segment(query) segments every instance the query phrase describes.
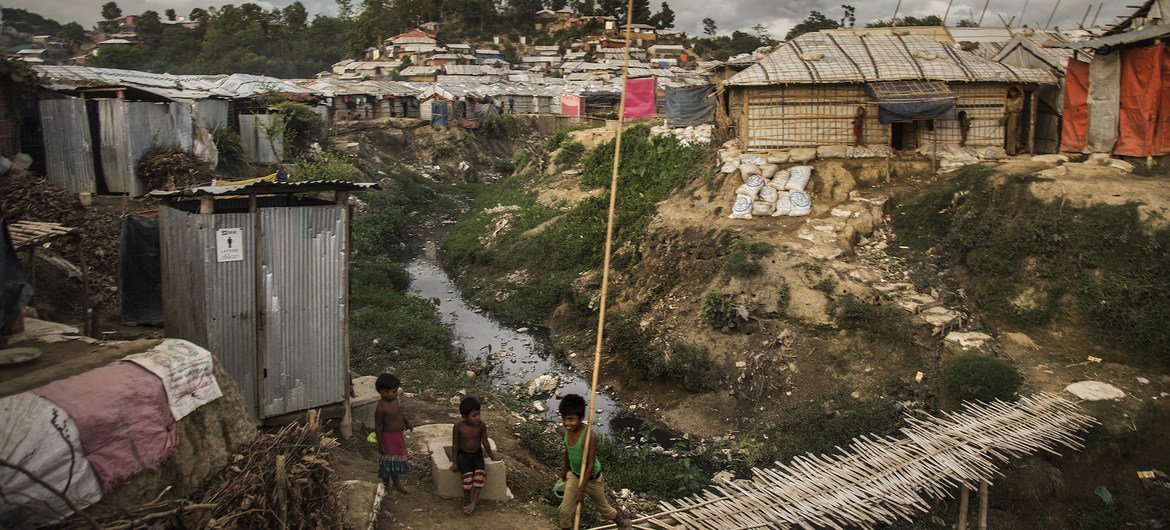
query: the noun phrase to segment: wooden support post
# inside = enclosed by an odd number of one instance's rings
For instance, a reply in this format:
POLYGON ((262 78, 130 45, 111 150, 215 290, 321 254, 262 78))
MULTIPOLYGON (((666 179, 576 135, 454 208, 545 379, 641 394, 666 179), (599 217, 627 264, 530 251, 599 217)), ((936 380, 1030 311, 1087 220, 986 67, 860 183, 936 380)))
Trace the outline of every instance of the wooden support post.
POLYGON ((214 197, 210 196, 205 196, 200 199, 199 214, 214 214, 214 197))
POLYGON ((266 334, 267 322, 264 281, 262 252, 262 232, 261 219, 256 195, 249 195, 249 211, 252 215, 253 229, 253 246, 254 318, 256 350, 256 376, 257 380, 256 393, 256 420, 262 423, 265 417, 267 364, 267 339, 266 334))
POLYGON ((957 528, 957 530, 967 530, 967 521, 969 509, 969 502, 971 489, 965 485, 961 485, 961 491, 959 513, 957 528))
POLYGON ((339 206, 344 206, 348 204, 349 196, 350 195, 348 191, 336 191, 334 194, 335 204, 339 206))
POLYGON ((892 123, 888 125, 887 143, 886 170, 886 181, 887 183, 891 181, 892 167, 892 155, 893 145, 892 141, 893 133, 893 125, 892 123))
POLYGON ((1038 88, 1032 92, 1030 111, 1029 129, 1027 143, 1027 150, 1030 155, 1035 155, 1035 141, 1037 129, 1037 120, 1039 92, 1039 88, 1038 88))
POLYGON ((81 272, 82 288, 82 301, 83 335, 91 337, 97 338, 96 311, 90 306, 88 269, 86 259, 83 243, 83 238, 80 232, 75 232, 76 242, 76 248, 78 263, 81 272))
POLYGON ((749 109, 748 111, 749 100, 748 89, 744 88, 741 92, 742 96, 741 99, 742 110, 741 108, 740 141, 740 152, 747 152, 749 143, 749 109))
POLYGON ((987 530, 988 501, 989 491, 988 493, 989 484, 986 480, 982 480, 979 489, 979 511, 978 530, 987 530))
POLYGON ((938 164, 938 154, 937 133, 937 129, 935 129, 933 123, 931 123, 932 131, 931 129, 932 149, 932 173, 937 174, 939 169, 938 164))

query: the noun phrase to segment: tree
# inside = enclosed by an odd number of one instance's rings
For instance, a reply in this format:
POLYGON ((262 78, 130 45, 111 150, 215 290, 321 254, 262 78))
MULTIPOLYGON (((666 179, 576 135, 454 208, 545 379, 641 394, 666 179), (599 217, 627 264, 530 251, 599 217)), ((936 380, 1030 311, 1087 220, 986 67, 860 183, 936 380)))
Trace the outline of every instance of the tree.
POLYGON ((840 28, 840 24, 834 20, 828 19, 825 15, 818 11, 812 10, 807 18, 794 26, 785 36, 785 40, 790 40, 805 33, 814 32, 827 29, 835 29, 840 28))
POLYGON ((597 15, 603 15, 612 16, 619 19, 625 19, 626 3, 624 0, 599 0, 597 10, 597 15))
POLYGON ((138 37, 150 52, 157 47, 162 35, 163 26, 158 13, 152 10, 148 10, 141 13, 136 24, 138 29, 138 37))
POLYGON ((282 18, 287 28, 294 31, 300 31, 305 29, 308 18, 308 14, 304 5, 298 0, 284 8, 282 12, 282 18))
POLYGON ((674 27, 675 14, 668 4, 665 0, 661 4, 659 12, 652 17, 651 22, 657 29, 668 29, 674 27))
POLYGON ((76 22, 69 22, 62 26, 59 36, 69 44, 71 48, 80 45, 86 38, 86 33, 83 27, 76 22))
POLYGON ((716 23, 712 18, 705 18, 702 20, 703 28, 703 33, 710 36, 715 36, 717 28, 716 23))
POLYGON ((880 19, 866 23, 866 27, 872 28, 902 26, 942 26, 942 19, 937 15, 930 15, 920 18, 909 16, 886 20, 880 19))
POLYGON ((584 16, 590 16, 600 14, 596 6, 595 0, 571 0, 570 4, 575 12, 584 16))
MULTIPOLYGON (((632 19, 634 23, 650 23, 653 16, 650 6, 650 0, 633 0, 632 5, 632 19)), ((625 9, 623 9, 620 18, 624 20, 625 16, 625 9)), ((625 2, 622 2, 624 7, 625 2)))
POLYGON ((569 4, 568 0, 546 0, 544 3, 544 7, 550 10, 556 11, 564 8, 569 4))
POLYGON ((123 69, 128 69, 132 70, 139 69, 143 66, 143 55, 141 50, 137 45, 127 44, 115 44, 101 47, 97 54, 90 58, 87 62, 88 65, 96 67, 123 69))
POLYGON ((958 22, 957 27, 980 27, 976 21, 969 19, 963 19, 958 22))
POLYGON ((177 15, 175 9, 169 8, 164 11, 164 13, 167 18, 167 20, 173 22, 177 20, 177 15))
POLYGON ((208 11, 202 8, 195 8, 191 10, 188 16, 189 20, 198 22, 207 20, 209 16, 208 11))
POLYGON ((842 5, 843 13, 843 17, 840 26, 844 28, 853 28, 856 20, 855 15, 855 7, 850 5, 842 5))
POLYGON ((111 1, 101 6, 101 15, 106 21, 111 21, 122 16, 122 11, 115 2, 111 1))

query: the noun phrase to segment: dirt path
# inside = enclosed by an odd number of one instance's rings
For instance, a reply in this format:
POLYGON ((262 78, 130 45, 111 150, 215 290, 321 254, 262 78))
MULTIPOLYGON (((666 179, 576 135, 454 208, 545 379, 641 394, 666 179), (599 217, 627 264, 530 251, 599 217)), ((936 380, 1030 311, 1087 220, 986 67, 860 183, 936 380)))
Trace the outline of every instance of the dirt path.
MULTIPOLYGON (((534 529, 556 528, 551 509, 540 507, 540 501, 531 500, 535 491, 546 483, 551 486, 554 472, 544 464, 536 460, 521 447, 511 428, 519 420, 503 410, 502 404, 489 397, 484 404, 483 415, 489 426, 489 434, 498 446, 497 454, 505 460, 508 471, 508 484, 516 498, 506 502, 483 501, 474 516, 465 516, 462 512, 462 499, 446 499, 437 495, 431 475, 429 455, 423 450, 421 436, 407 435, 412 473, 404 479, 404 485, 412 492, 407 496, 391 490, 383 500, 377 529, 421 529, 444 528, 497 529, 513 528, 534 529)), ((334 453, 333 462, 338 481, 357 480, 375 483, 378 456, 376 448, 365 440, 366 432, 355 432, 354 438, 346 442, 334 453)), ((450 396, 442 396, 430 391, 403 398, 403 409, 414 424, 453 423, 456 407, 449 403, 450 396)))

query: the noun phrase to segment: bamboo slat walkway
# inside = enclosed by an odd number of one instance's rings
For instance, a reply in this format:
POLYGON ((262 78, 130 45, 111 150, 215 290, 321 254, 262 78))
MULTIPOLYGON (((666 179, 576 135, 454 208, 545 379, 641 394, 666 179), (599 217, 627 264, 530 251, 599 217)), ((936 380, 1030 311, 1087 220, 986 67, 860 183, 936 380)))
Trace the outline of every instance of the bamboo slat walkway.
POLYGON ((687 498, 660 503, 661 512, 634 520, 637 526, 647 528, 704 530, 772 528, 870 528, 929 511, 928 498, 947 498, 960 487, 974 488, 1000 474, 999 468, 1018 458, 1042 451, 1055 454, 1058 447, 1082 449, 1079 432, 1098 422, 1080 411, 1075 403, 1053 394, 1041 393, 1012 402, 966 402, 961 412, 923 419, 907 417, 902 439, 869 435, 854 439, 847 449, 839 447, 837 455, 804 455, 770 469, 754 468, 751 481, 729 481, 687 498))

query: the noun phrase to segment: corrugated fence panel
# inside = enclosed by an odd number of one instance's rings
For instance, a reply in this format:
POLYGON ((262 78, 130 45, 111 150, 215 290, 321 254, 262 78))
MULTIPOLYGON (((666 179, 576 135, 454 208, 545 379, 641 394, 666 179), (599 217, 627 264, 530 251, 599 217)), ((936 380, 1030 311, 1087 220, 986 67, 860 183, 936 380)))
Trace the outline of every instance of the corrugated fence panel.
POLYGON ((346 209, 342 207, 267 208, 261 211, 263 284, 265 309, 266 365, 267 371, 262 408, 265 417, 344 401, 347 373, 345 345, 347 301, 346 280, 346 209))
POLYGON ((250 412, 257 413, 259 375, 258 371, 256 310, 255 269, 256 258, 253 214, 245 213, 202 215, 211 219, 200 235, 205 255, 204 259, 207 290, 207 304, 204 310, 209 344, 215 345, 213 351, 218 354, 226 369, 236 380, 250 412), (216 251, 216 230, 238 227, 242 232, 243 260, 218 263, 216 251))
POLYGON ((160 248, 165 330, 168 337, 181 338, 208 348, 205 316, 205 285, 204 281, 205 241, 201 234, 207 221, 204 217, 168 207, 161 207, 159 211, 160 221, 160 248))
POLYGON ((256 414, 258 377, 256 347, 254 231, 250 213, 204 215, 188 213, 164 205, 160 210, 160 229, 165 327, 167 336, 189 340, 206 348, 218 357, 225 370, 235 381, 252 413, 256 414), (222 228, 241 228, 246 250, 241 261, 218 263, 216 252, 216 230, 222 228))
POLYGON ((134 164, 131 155, 131 135, 127 133, 131 129, 127 122, 126 101, 113 99, 98 100, 101 161, 105 183, 108 190, 114 193, 126 193, 133 187, 129 184, 134 175, 134 164))
POLYGON ((265 129, 271 125, 272 115, 241 114, 239 117, 240 133, 244 148, 248 155, 254 163, 263 164, 273 164, 281 161, 277 154, 283 150, 279 137, 270 143, 265 129))
POLYGON ((74 193, 97 191, 90 130, 85 101, 78 99, 41 100, 39 104, 46 154, 46 177, 51 181, 74 193))
POLYGON ((194 110, 195 122, 198 126, 202 127, 210 131, 219 126, 227 126, 228 122, 228 116, 229 102, 225 100, 205 99, 196 101, 194 110))

